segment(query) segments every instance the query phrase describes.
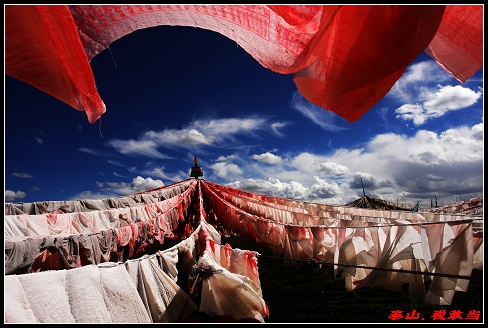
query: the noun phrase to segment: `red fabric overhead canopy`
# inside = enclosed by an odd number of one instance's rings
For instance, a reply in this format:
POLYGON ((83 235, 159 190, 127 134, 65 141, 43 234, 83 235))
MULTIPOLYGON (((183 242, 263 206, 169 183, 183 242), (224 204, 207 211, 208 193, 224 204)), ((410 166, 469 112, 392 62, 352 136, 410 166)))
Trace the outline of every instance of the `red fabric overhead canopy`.
POLYGON ((192 26, 215 31, 235 41, 264 67, 282 74, 295 74, 294 80, 300 93, 309 101, 341 116, 350 122, 355 122, 385 96, 413 60, 423 51, 435 59, 439 65, 461 82, 465 82, 482 67, 483 51, 483 5, 326 5, 322 6, 308 5, 103 5, 5 5, 5 73, 44 91, 78 110, 84 110, 90 123, 96 122, 107 109, 98 92, 89 61, 116 40, 136 30, 160 25, 192 26))

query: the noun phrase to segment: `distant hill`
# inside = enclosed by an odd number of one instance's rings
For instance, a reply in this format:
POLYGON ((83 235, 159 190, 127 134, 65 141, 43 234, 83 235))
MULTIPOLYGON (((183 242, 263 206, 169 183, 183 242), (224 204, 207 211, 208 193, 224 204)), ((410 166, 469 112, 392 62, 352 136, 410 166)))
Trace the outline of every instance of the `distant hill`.
POLYGON ((346 206, 360 208, 376 209, 385 210, 393 210, 410 211, 415 206, 413 205, 398 203, 393 202, 367 196, 364 196, 356 200, 345 205, 346 206))
MULTIPOLYGON (((479 216, 483 217, 483 196, 478 197, 441 206, 431 208, 422 206, 419 207, 419 212, 442 213, 458 215, 479 216)), ((345 205, 350 207, 363 208, 386 210, 396 210, 411 211, 414 207, 414 205, 408 204, 397 203, 367 196, 364 196, 356 200, 345 205)))
POLYGON ((483 196, 482 196, 471 199, 452 203, 442 206, 430 208, 423 210, 432 213, 446 213, 458 215, 483 216, 483 196))

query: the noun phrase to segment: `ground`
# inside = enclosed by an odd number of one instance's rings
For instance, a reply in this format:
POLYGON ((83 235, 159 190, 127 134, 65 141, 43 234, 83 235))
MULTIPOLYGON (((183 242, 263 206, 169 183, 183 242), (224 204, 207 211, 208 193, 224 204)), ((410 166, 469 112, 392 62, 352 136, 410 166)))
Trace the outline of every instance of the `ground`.
POLYGON ((473 270, 468 292, 456 291, 451 306, 429 306, 422 304, 411 304, 408 295, 408 284, 404 285, 402 290, 394 292, 383 288, 362 288, 347 292, 343 279, 334 279, 332 266, 319 266, 304 262, 300 263, 296 266, 285 266, 283 260, 274 256, 266 246, 233 236, 228 238, 222 236, 222 244, 229 243, 233 248, 237 248, 257 251, 261 254, 258 258, 259 275, 264 299, 267 303, 269 308, 269 318, 264 319, 266 323, 411 323, 424 323, 483 323, 483 270, 473 270), (458 310, 462 312, 461 317, 465 318, 469 310, 479 310, 481 315, 477 320, 456 319, 452 320, 433 320, 432 316, 438 311, 446 310, 445 318, 449 317, 451 311, 458 310), (415 309, 420 315, 419 319, 407 320, 403 318, 394 321, 388 317, 395 310, 401 310, 404 316, 415 309))

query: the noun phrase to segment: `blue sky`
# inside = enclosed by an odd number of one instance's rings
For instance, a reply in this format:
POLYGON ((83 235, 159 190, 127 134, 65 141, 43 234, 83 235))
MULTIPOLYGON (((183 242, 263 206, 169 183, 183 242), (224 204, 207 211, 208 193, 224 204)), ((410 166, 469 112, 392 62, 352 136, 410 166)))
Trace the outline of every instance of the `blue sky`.
POLYGON ((91 125, 85 114, 30 85, 5 75, 5 202, 24 202, 90 199, 121 196, 188 179, 195 154, 207 180, 253 192, 306 201, 342 205, 363 196, 362 181, 366 195, 391 201, 429 206, 436 197, 438 205, 483 195, 483 68, 464 83, 460 83, 425 53, 420 54, 384 99, 357 121, 352 123, 305 100, 298 92, 291 75, 279 74, 263 67, 233 41, 215 32, 192 27, 160 26, 134 32, 116 41, 91 61, 97 87, 107 109, 100 120, 91 125))

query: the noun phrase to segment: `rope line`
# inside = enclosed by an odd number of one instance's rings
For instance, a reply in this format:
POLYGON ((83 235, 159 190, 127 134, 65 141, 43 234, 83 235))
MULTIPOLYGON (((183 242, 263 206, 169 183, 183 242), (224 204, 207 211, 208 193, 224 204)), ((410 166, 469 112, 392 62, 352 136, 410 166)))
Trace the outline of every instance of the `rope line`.
POLYGON ((353 267, 365 269, 379 270, 386 271, 398 272, 424 275, 446 277, 448 278, 467 279, 469 280, 473 278, 471 276, 459 275, 448 274, 433 272, 425 272, 409 270, 402 269, 398 269, 384 268, 368 266, 358 265, 344 264, 332 262, 327 262, 319 261, 314 259, 306 260, 297 259, 282 257, 265 255, 259 254, 259 257, 273 258, 276 259, 296 261, 303 262, 307 262, 313 266, 317 266, 322 264, 331 266, 333 265, 349 267, 353 267))
POLYGON ((102 139, 103 137, 101 129, 101 116, 99 119, 99 133, 101 137, 102 139))

